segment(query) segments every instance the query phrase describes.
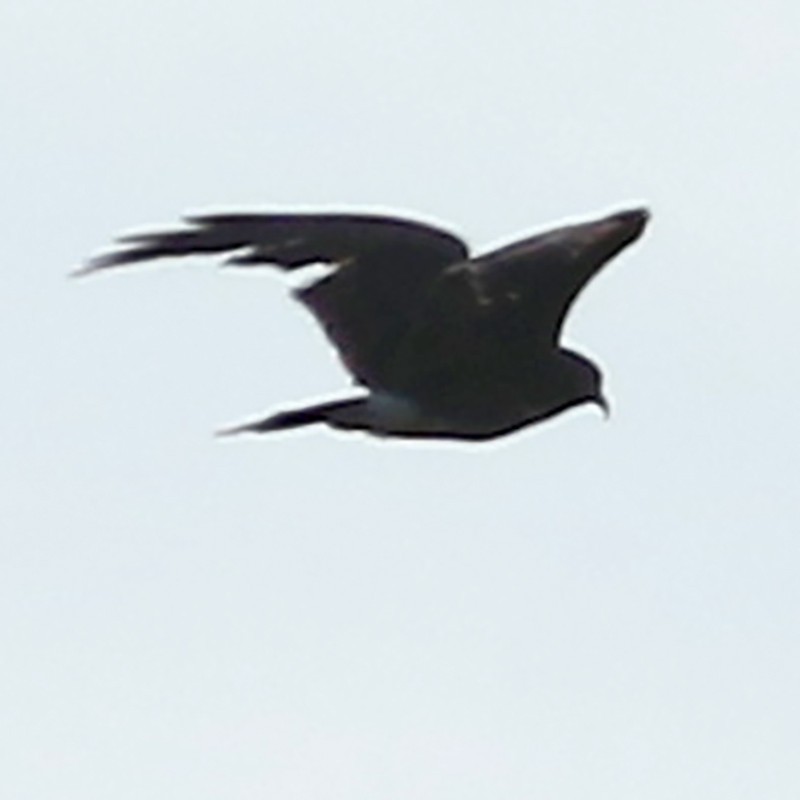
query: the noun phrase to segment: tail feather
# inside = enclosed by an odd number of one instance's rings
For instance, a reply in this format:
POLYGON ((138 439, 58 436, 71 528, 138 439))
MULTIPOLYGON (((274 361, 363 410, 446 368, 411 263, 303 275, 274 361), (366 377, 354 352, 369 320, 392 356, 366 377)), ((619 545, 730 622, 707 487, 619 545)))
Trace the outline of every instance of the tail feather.
POLYGON ((258 421, 236 426, 218 431, 217 436, 228 436, 243 433, 266 433, 291 429, 312 424, 325 423, 335 423, 339 421, 339 412, 351 410, 363 404, 363 398, 352 398, 347 400, 331 401, 306 407, 277 413, 258 421))

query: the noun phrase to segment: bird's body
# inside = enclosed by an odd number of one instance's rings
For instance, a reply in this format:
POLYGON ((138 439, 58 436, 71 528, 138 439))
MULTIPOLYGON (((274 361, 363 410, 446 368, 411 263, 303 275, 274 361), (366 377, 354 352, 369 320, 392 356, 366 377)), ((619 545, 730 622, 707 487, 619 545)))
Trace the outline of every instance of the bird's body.
POLYGON ((357 396, 279 413, 228 432, 267 432, 320 422, 339 429, 362 430, 385 436, 490 439, 552 416, 587 401, 605 406, 599 369, 584 357, 559 345, 562 324, 573 299, 600 267, 642 234, 648 212, 637 210, 618 213, 596 221, 559 228, 471 259, 462 240, 437 228, 403 219, 355 214, 233 215, 190 218, 191 227, 181 231, 122 238, 125 247, 91 261, 83 273, 164 257, 211 253, 230 253, 227 263, 243 266, 269 264, 289 271, 319 262, 333 266, 331 274, 295 293, 318 319, 356 381, 367 391, 357 396))

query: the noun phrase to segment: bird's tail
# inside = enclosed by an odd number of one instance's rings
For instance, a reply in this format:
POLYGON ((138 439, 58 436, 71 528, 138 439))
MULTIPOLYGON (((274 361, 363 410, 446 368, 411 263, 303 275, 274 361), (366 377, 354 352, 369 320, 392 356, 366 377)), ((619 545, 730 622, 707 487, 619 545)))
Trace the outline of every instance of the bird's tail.
POLYGON ((277 413, 258 421, 224 429, 218 432, 217 436, 226 436, 244 433, 266 433, 294 428, 312 424, 323 423, 329 424, 335 427, 361 427, 356 421, 360 415, 360 410, 365 406, 365 399, 360 397, 343 400, 331 401, 306 407, 277 413))

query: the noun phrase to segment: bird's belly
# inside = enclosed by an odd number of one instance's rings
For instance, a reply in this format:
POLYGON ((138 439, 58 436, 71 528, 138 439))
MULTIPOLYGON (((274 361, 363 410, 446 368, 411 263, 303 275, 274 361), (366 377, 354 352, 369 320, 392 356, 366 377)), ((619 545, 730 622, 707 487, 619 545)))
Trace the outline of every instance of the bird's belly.
POLYGON ((458 407, 440 409, 426 408, 405 397, 386 393, 376 393, 370 396, 358 427, 378 436, 422 437, 464 439, 477 439, 490 438, 510 429, 524 425, 530 414, 521 407, 488 409, 484 407, 474 408, 470 402, 458 407))
POLYGON ((377 435, 433 435, 446 429, 448 425, 446 420, 426 412, 413 401, 401 396, 382 392, 372 394, 368 399, 366 420, 369 431, 377 435))

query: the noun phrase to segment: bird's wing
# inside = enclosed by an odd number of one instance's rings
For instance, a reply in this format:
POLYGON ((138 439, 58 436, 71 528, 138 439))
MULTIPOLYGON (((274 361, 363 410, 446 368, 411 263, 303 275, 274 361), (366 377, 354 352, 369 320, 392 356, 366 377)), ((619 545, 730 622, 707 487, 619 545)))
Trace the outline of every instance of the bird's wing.
POLYGON ((355 378, 366 385, 382 386, 383 368, 406 324, 409 315, 428 285, 448 266, 468 258, 466 243, 450 233, 415 221, 372 215, 342 214, 233 214, 188 217, 188 229, 122 237, 120 248, 91 260, 79 273, 84 274, 165 257, 230 253, 226 263, 242 266, 268 264, 289 271, 320 262, 336 268, 333 273, 297 293, 298 298, 315 314, 355 378))
POLYGON ((565 318, 572 303, 589 280, 611 259, 641 235, 648 220, 648 212, 639 209, 619 213, 596 221, 559 228, 497 250, 475 259, 469 267, 474 273, 486 302, 492 306, 494 322, 508 341, 549 348, 557 347, 565 318))

